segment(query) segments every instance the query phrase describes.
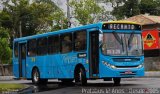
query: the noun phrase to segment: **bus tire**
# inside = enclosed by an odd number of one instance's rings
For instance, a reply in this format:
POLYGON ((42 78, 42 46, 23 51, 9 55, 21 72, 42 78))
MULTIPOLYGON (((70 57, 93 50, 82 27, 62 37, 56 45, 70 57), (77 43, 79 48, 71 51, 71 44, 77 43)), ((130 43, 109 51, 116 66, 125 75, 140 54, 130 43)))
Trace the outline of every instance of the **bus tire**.
POLYGON ((40 73, 38 69, 39 68, 34 68, 32 72, 32 83, 36 85, 40 85, 40 84, 44 85, 47 84, 48 80, 49 79, 41 79, 40 77, 40 73))
POLYGON ((83 86, 87 84, 86 73, 84 68, 81 67, 79 68, 75 71, 75 84, 78 85, 82 85, 83 86))
POLYGON ((116 86, 120 86, 121 78, 113 78, 114 84, 116 86))
POLYGON ((40 84, 40 74, 38 68, 34 68, 32 72, 32 83, 35 84, 35 85, 40 84))

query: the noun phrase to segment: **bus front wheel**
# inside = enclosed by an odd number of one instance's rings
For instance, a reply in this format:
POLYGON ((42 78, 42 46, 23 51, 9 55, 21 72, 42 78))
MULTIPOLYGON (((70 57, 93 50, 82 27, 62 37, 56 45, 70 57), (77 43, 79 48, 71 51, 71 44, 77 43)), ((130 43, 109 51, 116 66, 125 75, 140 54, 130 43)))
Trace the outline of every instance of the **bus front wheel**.
POLYGON ((75 84, 78 85, 86 85, 87 83, 86 75, 85 70, 84 68, 80 68, 76 70, 75 75, 75 84))
POLYGON ((115 86, 119 86, 121 81, 121 78, 113 78, 114 84, 115 86))
POLYGON ((36 85, 42 84, 46 84, 48 81, 48 79, 40 79, 40 73, 38 69, 39 68, 34 68, 32 72, 32 83, 36 85))
POLYGON ((35 84, 39 84, 40 82, 40 74, 38 69, 36 68, 34 68, 32 72, 32 83, 35 84))

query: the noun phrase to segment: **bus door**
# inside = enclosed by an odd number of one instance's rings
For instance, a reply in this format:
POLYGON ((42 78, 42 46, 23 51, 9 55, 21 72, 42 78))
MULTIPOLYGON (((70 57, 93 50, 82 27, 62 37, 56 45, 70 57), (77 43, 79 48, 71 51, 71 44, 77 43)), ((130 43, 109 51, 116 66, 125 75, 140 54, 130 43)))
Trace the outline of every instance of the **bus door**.
POLYGON ((25 41, 25 43, 23 42, 24 43, 19 43, 19 48, 18 52, 19 50, 18 54, 20 55, 18 55, 19 61, 18 59, 19 63, 19 77, 26 77, 26 50, 27 46, 25 41))
POLYGON ((89 34, 89 73, 91 78, 95 78, 98 77, 99 71, 99 31, 97 30, 95 31, 91 31, 89 34))

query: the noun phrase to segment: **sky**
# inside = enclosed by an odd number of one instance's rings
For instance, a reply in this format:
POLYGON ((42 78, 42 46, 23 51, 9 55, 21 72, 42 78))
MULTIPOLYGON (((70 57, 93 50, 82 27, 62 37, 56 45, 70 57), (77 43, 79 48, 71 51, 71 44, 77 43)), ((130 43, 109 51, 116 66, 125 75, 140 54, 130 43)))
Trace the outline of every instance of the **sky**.
MULTIPOLYGON (((63 10, 66 15, 67 15, 67 0, 52 0, 53 2, 63 10)), ((106 10, 111 12, 113 9, 112 5, 111 4, 111 3, 106 4, 102 3, 99 3, 100 6, 105 8, 106 10)), ((71 24, 72 22, 71 27, 74 27, 80 25, 78 21, 76 19, 72 18, 70 20, 71 24)))
POLYGON ((2 10, 2 8, 3 8, 1 3, 3 2, 0 0, 0 10, 2 10))
MULTIPOLYGON (((67 12, 67 2, 66 1, 68 0, 51 0, 58 5, 63 11, 64 9, 64 12, 67 12)), ((111 3, 108 3, 107 5, 103 3, 99 3, 99 5, 105 8, 106 10, 110 11, 114 10, 113 9, 111 5, 111 3)))
MULTIPOLYGON (((66 1, 68 0, 51 0, 58 5, 66 14, 67 11, 67 2, 66 1)), ((100 6, 104 6, 105 9, 109 11, 112 11, 113 9, 111 6, 111 4, 107 4, 107 5, 103 3, 99 3, 100 6)), ((3 8, 1 3, 2 3, 3 0, 0 0, 0 10, 3 8)))

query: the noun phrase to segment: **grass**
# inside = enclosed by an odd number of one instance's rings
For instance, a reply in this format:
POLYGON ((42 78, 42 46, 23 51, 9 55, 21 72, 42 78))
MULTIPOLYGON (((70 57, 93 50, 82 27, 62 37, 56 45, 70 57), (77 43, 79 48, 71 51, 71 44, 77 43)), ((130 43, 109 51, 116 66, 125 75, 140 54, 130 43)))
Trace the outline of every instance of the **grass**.
POLYGON ((0 92, 6 92, 13 91, 17 91, 26 87, 25 85, 21 84, 7 83, 0 83, 0 92))

